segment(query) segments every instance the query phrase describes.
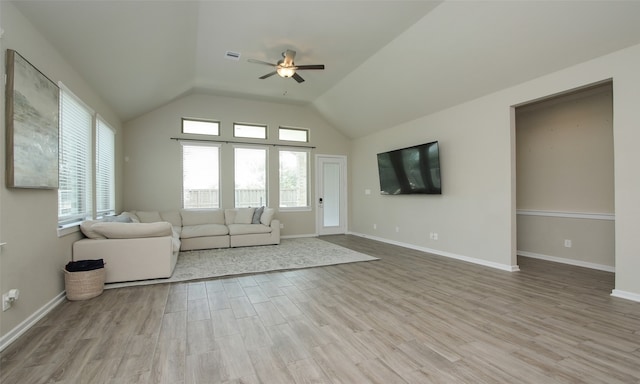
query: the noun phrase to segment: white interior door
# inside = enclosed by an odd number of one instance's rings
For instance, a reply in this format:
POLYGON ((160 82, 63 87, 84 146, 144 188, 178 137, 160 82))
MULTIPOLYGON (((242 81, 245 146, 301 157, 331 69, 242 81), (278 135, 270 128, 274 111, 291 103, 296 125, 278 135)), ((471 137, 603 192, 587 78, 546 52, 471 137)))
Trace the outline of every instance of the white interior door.
POLYGON ((341 234, 346 233, 347 225, 346 213, 347 209, 346 157, 340 156, 316 155, 316 173, 317 181, 316 185, 317 229, 318 235, 341 234))

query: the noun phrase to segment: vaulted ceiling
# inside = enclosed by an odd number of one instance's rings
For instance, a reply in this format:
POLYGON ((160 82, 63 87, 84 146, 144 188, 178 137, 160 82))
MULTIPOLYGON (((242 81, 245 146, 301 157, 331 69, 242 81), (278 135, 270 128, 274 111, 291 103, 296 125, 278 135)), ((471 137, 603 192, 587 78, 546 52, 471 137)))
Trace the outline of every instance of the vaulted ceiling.
POLYGON ((330 1, 117 1, 104 0, 47 1, 18 0, 13 3, 67 59, 125 122, 190 92, 199 92, 269 100, 287 103, 309 103, 349 137, 359 137, 605 54, 640 43, 640 2, 636 1, 330 1), (272 70, 268 67, 247 62, 248 57, 274 63, 287 48, 297 51, 296 64, 325 64, 325 71, 301 71, 304 83, 275 76, 262 80, 258 78, 272 70), (226 51, 240 52, 240 61, 225 58, 226 51))

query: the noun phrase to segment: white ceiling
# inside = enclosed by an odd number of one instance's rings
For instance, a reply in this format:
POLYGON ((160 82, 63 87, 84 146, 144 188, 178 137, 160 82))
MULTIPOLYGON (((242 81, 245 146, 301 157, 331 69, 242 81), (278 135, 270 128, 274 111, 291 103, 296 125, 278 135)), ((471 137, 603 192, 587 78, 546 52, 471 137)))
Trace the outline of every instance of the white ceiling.
POLYGON ((294 103, 310 103, 328 120, 350 137, 359 137, 604 54, 640 43, 640 1, 400 1, 110 1, 106 0, 46 1, 16 0, 14 4, 68 60, 125 122, 189 92, 202 92, 294 103), (302 84, 276 76, 261 81, 258 77, 271 71, 269 67, 246 62, 249 57, 275 63, 285 49, 297 50, 296 64, 326 64, 326 70, 299 72, 307 80, 302 84), (242 53, 239 62, 224 58, 227 50, 242 53))

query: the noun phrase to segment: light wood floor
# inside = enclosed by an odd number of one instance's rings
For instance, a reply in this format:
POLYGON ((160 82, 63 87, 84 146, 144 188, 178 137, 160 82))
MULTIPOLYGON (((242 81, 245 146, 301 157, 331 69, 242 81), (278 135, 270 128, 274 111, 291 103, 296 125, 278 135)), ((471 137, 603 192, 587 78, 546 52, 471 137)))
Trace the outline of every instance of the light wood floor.
POLYGON ((614 274, 526 258, 519 259, 521 272, 511 273, 465 263, 352 236, 330 236, 323 239, 381 258, 377 261, 176 284, 112 289, 89 301, 64 303, 1 354, 0 383, 54 383, 481 383, 640 383, 640 304, 609 296, 614 286, 614 274))

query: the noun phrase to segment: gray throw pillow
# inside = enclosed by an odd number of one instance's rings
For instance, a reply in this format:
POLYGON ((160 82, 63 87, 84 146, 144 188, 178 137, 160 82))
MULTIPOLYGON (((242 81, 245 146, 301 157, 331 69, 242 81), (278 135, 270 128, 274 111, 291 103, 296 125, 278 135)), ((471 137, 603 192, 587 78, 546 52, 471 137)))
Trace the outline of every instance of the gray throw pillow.
POLYGON ((132 223, 133 221, 130 216, 125 216, 119 215, 121 216, 104 216, 101 220, 101 221, 106 222, 115 222, 128 223, 132 223))
POLYGON ((265 207, 263 206, 261 207, 256 209, 253 215, 252 222, 250 223, 255 224, 261 224, 260 219, 263 213, 265 207))

